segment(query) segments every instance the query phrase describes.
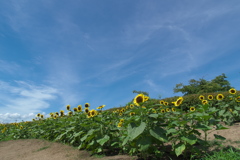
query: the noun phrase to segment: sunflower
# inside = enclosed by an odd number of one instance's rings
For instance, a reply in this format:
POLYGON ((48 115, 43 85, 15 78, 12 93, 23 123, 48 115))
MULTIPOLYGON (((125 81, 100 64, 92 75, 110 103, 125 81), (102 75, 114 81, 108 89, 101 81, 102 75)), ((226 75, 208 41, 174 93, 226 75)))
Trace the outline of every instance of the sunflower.
POLYGON ((87 118, 91 118, 92 116, 91 112, 90 110, 87 114, 87 118))
POLYGON ((133 102, 135 105, 140 106, 139 102, 140 103, 141 103, 145 101, 144 96, 144 94, 139 94, 134 98, 133 102))
POLYGON ((224 97, 224 95, 222 94, 218 94, 216 98, 218 100, 222 100, 224 97))
POLYGON ((85 103, 85 108, 91 107, 90 106, 90 104, 89 103, 85 103))
POLYGON ((229 109, 230 112, 233 112, 232 109, 229 109))
POLYGON ((89 113, 89 108, 85 108, 85 113, 89 114, 87 113, 89 113))
POLYGON ((124 119, 120 119, 120 122, 123 123, 124 121, 124 119))
POLYGON ((117 126, 118 127, 122 127, 122 124, 124 123, 120 122, 119 122, 117 126))
POLYGON ((20 126, 20 129, 23 129, 23 126, 20 126))
POLYGON ((77 109, 78 107, 78 112, 82 112, 82 105, 78 105, 78 106, 77 109))
POLYGON ((119 116, 122 116, 122 113, 120 111, 119 116))
POLYGON ((152 111, 153 113, 157 113, 155 109, 152 109, 152 111))
POLYGON ((130 107, 128 106, 129 105, 125 106, 126 110, 130 107))
POLYGON ((38 112, 37 117, 40 117, 42 115, 39 113, 38 112))
POLYGON ((66 108, 68 110, 70 110, 70 105, 67 105, 66 108))
POLYGON ((77 112, 78 110, 78 108, 73 108, 74 112, 77 112))
POLYGON ((42 118, 44 118, 44 115, 39 116, 42 118))
POLYGON ((165 113, 165 109, 161 109, 160 113, 161 111, 161 113, 165 113))
POLYGON ((68 114, 70 116, 74 113, 71 111, 69 111, 68 114))
POLYGON ((190 111, 192 112, 196 110, 195 107, 190 107, 190 111))
POLYGON ((130 116, 135 115, 135 112, 130 112, 129 114, 130 116))
POLYGON ((175 106, 180 106, 178 105, 182 104, 183 100, 183 97, 178 98, 175 102, 173 102, 175 106))
POLYGON ((236 102, 240 102, 240 96, 239 96, 235 98, 236 102))
POLYGON ((174 108, 171 109, 173 113, 174 112, 177 110, 174 108))
POLYGON ((206 98, 202 95, 200 95, 199 98, 200 100, 204 100, 206 98))
POLYGON ((102 105, 98 107, 95 109, 100 109, 104 108, 105 105, 102 105))
POLYGON ((84 107, 85 105, 85 109, 86 108, 90 107, 90 104, 89 103, 85 103, 84 107))
POLYGON ((208 95, 208 100, 213 100, 214 99, 213 95, 208 95))
POLYGON ((146 107, 144 106, 141 107, 144 109, 146 109, 146 107))
POLYGON ((209 103, 208 102, 207 100, 202 100, 202 104, 204 105, 209 103))
POLYGON ((134 108, 134 104, 130 104, 130 109, 133 109, 134 108))
POLYGON ((148 96, 144 96, 144 102, 149 100, 149 97, 148 96))
POLYGON ((96 116, 98 113, 96 110, 93 109, 89 112, 91 112, 92 117, 96 116))
POLYGON ((164 105, 164 100, 160 100, 160 102, 159 103, 163 105, 164 105))
POLYGON ((229 91, 230 94, 236 94, 237 91, 235 90, 237 89, 231 88, 229 91))
POLYGON ((164 105, 167 106, 168 106, 168 102, 164 102, 164 105))
POLYGON ((123 113, 124 111, 125 113, 125 108, 123 108, 119 111, 123 113))
POLYGON ((64 116, 64 111, 62 109, 60 112, 60 116, 64 116))
POLYGON ((167 111, 165 112, 170 112, 170 109, 168 108, 164 109, 167 111))
POLYGON ((54 115, 54 113, 50 113, 50 117, 53 117, 54 115))

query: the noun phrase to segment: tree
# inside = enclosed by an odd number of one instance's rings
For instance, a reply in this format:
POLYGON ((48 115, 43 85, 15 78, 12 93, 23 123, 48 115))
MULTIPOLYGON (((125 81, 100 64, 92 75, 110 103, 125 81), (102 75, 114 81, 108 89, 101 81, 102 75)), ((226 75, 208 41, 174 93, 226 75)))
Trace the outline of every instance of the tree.
POLYGON ((208 93, 212 92, 227 91, 231 88, 230 83, 224 78, 227 78, 225 74, 223 72, 222 75, 220 75, 214 78, 214 79, 210 81, 204 80, 206 79, 201 78, 198 80, 193 79, 189 80, 189 85, 183 85, 182 83, 176 84, 176 86, 174 89, 174 93, 182 92, 184 95, 195 94, 208 93))

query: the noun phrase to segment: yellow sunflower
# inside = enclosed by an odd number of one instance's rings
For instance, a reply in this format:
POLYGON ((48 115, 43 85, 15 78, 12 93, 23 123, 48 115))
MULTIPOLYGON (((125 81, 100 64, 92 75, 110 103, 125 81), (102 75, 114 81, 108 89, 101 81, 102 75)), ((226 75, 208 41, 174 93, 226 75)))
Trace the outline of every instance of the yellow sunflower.
POLYGON ((164 102, 164 105, 167 106, 168 106, 168 102, 164 102))
POLYGON ((160 102, 159 103, 163 105, 164 105, 164 100, 160 100, 160 102))
POLYGON ((235 98, 236 102, 240 102, 240 96, 239 96, 235 98))
POLYGON ((144 96, 144 102, 149 100, 149 97, 148 96, 144 96))
POLYGON ((140 102, 141 103, 145 101, 144 94, 139 94, 134 98, 133 102, 136 106, 140 106, 140 102))
POLYGON ((100 105, 102 106, 97 107, 97 109, 101 109, 105 107, 105 105, 100 105))
POLYGON ((195 107, 190 107, 190 111, 192 112, 196 110, 195 107))
POLYGON ((165 112, 170 112, 170 109, 168 108, 164 109, 167 111, 165 112))
POLYGON ((206 98, 202 95, 200 95, 199 98, 200 100, 204 100, 206 98))
POLYGON ((207 100, 202 100, 202 104, 204 105, 209 103, 208 102, 207 100))
POLYGON ((134 108, 134 104, 130 104, 130 109, 133 109, 134 108))
POLYGON ((129 114, 130 116, 135 115, 135 112, 130 112, 129 114))
POLYGON ((214 99, 213 95, 208 95, 208 100, 213 100, 214 99))
POLYGON ((120 122, 119 122, 117 127, 122 127, 122 124, 124 123, 120 122))
POLYGON ((182 104, 183 100, 183 97, 178 98, 175 102, 171 102, 174 103, 175 106, 180 106, 178 105, 182 104))
POLYGON ((161 113, 165 113, 165 109, 161 109, 160 113, 161 111, 161 113))
POLYGON ((120 119, 120 122, 123 123, 124 121, 124 119, 120 119))
POLYGON ((222 94, 218 94, 216 98, 217 100, 221 100, 224 99, 224 95, 222 94))
POLYGON ((89 108, 85 108, 85 113, 89 114, 87 113, 89 113, 89 108))
POLYGON ((96 110, 93 109, 89 112, 91 112, 92 117, 96 116, 98 113, 96 110))
POLYGON ((90 104, 89 103, 85 103, 85 108, 91 107, 90 106, 90 104))
POLYGON ((174 112, 177 110, 174 108, 171 109, 173 113, 174 112))
POLYGON ((68 114, 70 116, 74 113, 71 111, 69 111, 68 114))
POLYGON ((78 106, 77 109, 78 107, 78 112, 82 112, 82 105, 78 105, 78 106))
POLYGON ((73 108, 74 112, 77 112, 78 110, 78 108, 73 108))
POLYGON ((91 112, 90 110, 87 114, 87 118, 91 118, 92 116, 91 112))
POLYGON ((66 108, 68 110, 70 110, 70 105, 67 105, 66 108))
POLYGON ((229 91, 230 94, 236 94, 237 91, 235 90, 237 89, 231 88, 229 91))

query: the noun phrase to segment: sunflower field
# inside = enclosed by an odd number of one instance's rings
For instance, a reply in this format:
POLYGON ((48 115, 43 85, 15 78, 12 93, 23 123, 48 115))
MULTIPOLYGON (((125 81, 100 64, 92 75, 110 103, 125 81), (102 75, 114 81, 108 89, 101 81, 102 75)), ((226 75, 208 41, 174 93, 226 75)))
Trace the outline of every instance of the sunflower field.
MULTIPOLYGON (((84 106, 80 105, 73 108, 69 105, 66 106, 67 113, 63 110, 51 114, 47 118, 40 114, 37 114, 35 119, 31 121, 7 124, 0 124, 0 141, 11 139, 27 139, 32 138, 43 139, 65 143, 82 149, 91 151, 93 154, 102 153, 106 151, 112 152, 116 152, 124 154, 136 155, 145 159, 151 156, 157 158, 165 156, 166 154, 184 158, 195 157, 201 158, 207 150, 209 143, 207 139, 209 131, 214 128, 217 130, 228 129, 227 126, 232 125, 235 121, 239 120, 240 102, 240 96, 233 87, 227 96, 220 93, 216 95, 199 95, 198 99, 199 103, 195 105, 188 106, 187 110, 180 107, 184 104, 184 97, 177 97, 174 101, 170 102, 163 100, 152 99, 148 96, 142 93, 137 95, 133 100, 124 107, 108 110, 103 110, 104 104, 92 110, 89 103, 85 103, 84 106)), ((224 140, 224 137, 214 134, 216 139, 224 140)))

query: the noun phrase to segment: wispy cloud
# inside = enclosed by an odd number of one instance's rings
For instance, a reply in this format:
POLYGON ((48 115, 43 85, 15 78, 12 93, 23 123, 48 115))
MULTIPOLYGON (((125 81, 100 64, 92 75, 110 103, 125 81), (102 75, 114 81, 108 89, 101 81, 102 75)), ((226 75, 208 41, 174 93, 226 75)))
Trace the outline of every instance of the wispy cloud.
POLYGON ((10 116, 17 117, 22 117, 24 118, 24 115, 29 115, 35 114, 39 112, 41 112, 49 107, 52 100, 56 99, 58 95, 57 90, 57 89, 47 86, 42 85, 42 86, 38 85, 38 86, 25 82, 21 81, 15 81, 15 83, 10 83, 2 81, 0 81, 0 90, 1 88, 0 99, 1 103, 0 104, 0 112, 3 116, 3 119, 7 119, 12 117, 10 116))

